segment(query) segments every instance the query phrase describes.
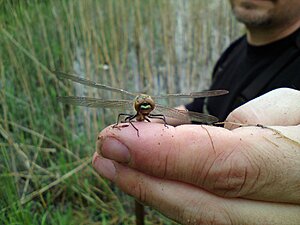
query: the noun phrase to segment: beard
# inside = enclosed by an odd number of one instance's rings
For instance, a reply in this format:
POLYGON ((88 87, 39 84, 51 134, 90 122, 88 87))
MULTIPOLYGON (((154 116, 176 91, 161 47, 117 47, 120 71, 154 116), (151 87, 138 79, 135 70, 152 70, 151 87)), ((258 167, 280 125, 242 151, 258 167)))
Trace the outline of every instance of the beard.
POLYGON ((244 24, 248 27, 268 27, 272 25, 274 21, 273 20, 272 16, 268 10, 264 10, 260 9, 255 5, 248 2, 244 2, 239 6, 232 6, 232 9, 235 16, 238 21, 244 24))

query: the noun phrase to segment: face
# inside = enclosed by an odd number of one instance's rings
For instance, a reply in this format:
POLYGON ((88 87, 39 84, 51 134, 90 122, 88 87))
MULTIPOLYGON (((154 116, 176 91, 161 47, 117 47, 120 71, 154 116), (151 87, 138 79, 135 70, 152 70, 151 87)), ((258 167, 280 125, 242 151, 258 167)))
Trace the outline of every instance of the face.
POLYGON ((298 21, 300 20, 300 0, 229 0, 234 14, 238 20, 244 24, 249 27, 265 27, 280 26, 298 21))
POLYGON ((143 94, 139 94, 134 100, 134 107, 137 112, 140 112, 144 114, 149 114, 155 107, 155 103, 151 96, 143 94))

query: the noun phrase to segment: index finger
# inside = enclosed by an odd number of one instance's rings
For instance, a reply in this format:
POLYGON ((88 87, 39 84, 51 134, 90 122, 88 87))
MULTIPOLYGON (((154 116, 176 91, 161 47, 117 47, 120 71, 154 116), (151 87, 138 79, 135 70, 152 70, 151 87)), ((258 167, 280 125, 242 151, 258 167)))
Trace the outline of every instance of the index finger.
POLYGON ((242 128, 231 131, 219 127, 192 125, 165 128, 162 124, 133 123, 139 129, 140 137, 136 135, 135 130, 130 126, 120 130, 109 128, 100 133, 97 150, 103 157, 120 162, 141 172, 154 176, 171 180, 175 180, 195 185, 222 196, 233 197, 242 197, 254 199, 288 202, 300 202, 300 194, 299 187, 300 174, 295 171, 300 168, 299 152, 295 151, 299 146, 292 145, 291 149, 286 148, 287 144, 270 130, 257 127, 250 127, 242 128))

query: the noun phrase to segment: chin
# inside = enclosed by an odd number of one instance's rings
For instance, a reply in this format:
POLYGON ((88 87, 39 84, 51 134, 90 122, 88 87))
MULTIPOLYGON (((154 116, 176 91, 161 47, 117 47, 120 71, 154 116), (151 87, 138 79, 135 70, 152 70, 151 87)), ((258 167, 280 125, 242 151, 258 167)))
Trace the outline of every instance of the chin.
POLYGON ((237 7, 233 9, 234 14, 238 21, 245 24, 247 26, 266 26, 271 24, 272 23, 272 19, 268 11, 261 9, 249 9, 238 7, 237 7))

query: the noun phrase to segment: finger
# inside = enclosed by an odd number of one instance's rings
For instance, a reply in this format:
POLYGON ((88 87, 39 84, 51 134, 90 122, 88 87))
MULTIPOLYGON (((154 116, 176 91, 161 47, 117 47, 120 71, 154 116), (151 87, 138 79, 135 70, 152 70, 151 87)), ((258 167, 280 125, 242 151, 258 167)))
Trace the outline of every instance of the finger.
MULTIPOLYGON (((300 219, 300 207, 295 205, 272 203, 268 203, 256 201, 237 199, 232 199, 219 197, 191 185, 180 182, 166 180, 150 176, 134 170, 115 162, 110 161, 111 165, 115 167, 115 175, 109 178, 118 185, 122 190, 145 204, 149 205, 158 210, 168 217, 182 224, 248 224, 256 225, 257 224, 297 224, 300 219)), ((101 174, 112 174, 110 169, 108 173, 104 169, 108 167, 101 164, 107 164, 107 160, 100 157, 95 157, 94 168, 101 174)))
MULTIPOLYGON (((247 127, 229 131, 223 128, 192 125, 165 128, 164 125, 145 123, 134 123, 139 130, 140 135, 138 138, 132 126, 120 129, 108 128, 101 132, 97 144, 97 151, 104 157, 127 165, 132 168, 153 176, 192 184, 222 196, 247 198, 274 201, 300 203, 300 164, 299 143, 291 140, 272 130, 258 127, 247 127)), ((296 126, 293 133, 300 133, 296 126)))
MULTIPOLYGON (((226 122, 230 122, 244 124, 257 124, 277 126, 284 125, 282 126, 296 125, 300 124, 300 91, 292 89, 284 88, 280 88, 267 93, 253 100, 252 100, 236 109, 227 117, 226 122)), ((225 123, 225 128, 233 129, 239 126, 229 123, 225 123)))
POLYGON ((96 152, 95 152, 93 156, 92 163, 95 168, 100 175, 110 180, 114 180, 115 174, 116 174, 116 170, 112 160, 106 159, 101 156, 96 152))

